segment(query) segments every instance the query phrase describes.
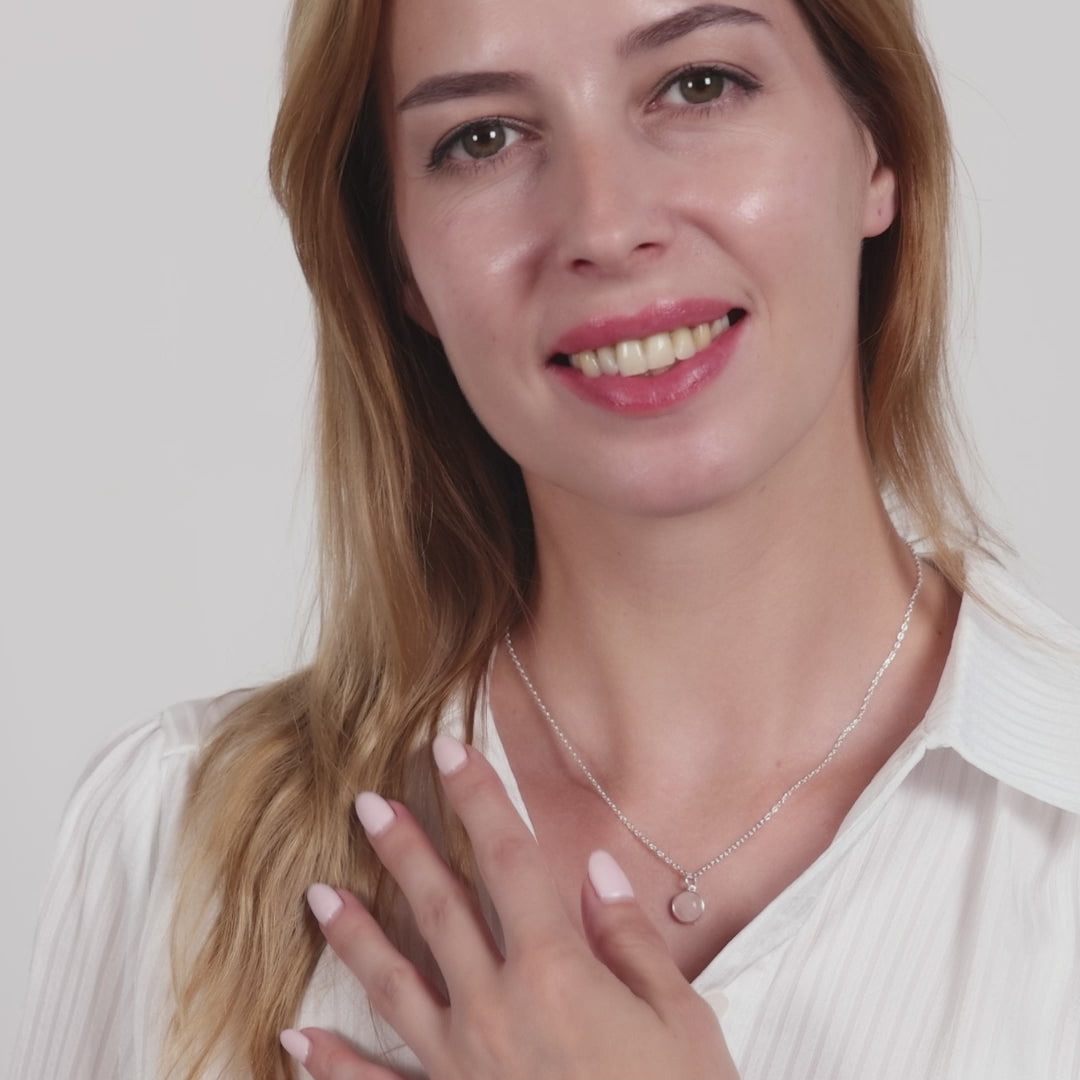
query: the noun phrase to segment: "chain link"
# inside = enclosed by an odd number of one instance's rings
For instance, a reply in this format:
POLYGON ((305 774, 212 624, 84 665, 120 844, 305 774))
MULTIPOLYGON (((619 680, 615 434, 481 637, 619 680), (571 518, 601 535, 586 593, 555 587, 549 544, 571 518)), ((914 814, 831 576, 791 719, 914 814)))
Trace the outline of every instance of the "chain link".
POLYGON ((508 630, 503 638, 508 653, 526 688, 556 736, 597 793, 628 831, 651 852, 682 877, 688 892, 697 892, 697 879, 737 851, 776 815, 796 792, 825 769, 835 757, 845 741, 864 718, 872 698, 887 669, 891 666, 904 641, 923 581, 922 561, 909 544, 916 565, 917 579, 892 648, 876 672, 867 689, 857 714, 843 729, 822 761, 785 791, 767 812, 725 849, 696 870, 688 870, 661 848, 633 823, 617 805, 596 778, 546 706, 517 653, 508 630))

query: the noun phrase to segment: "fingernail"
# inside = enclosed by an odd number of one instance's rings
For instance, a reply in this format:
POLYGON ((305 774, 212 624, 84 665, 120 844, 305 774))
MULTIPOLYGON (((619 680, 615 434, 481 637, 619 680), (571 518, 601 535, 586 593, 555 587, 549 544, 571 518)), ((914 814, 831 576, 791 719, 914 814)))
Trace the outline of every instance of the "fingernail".
POLYGON ((305 1063, 310 1053, 311 1047, 311 1041, 299 1032, 291 1029, 285 1029, 279 1036, 280 1043, 287 1053, 301 1064, 305 1063))
POLYGON ((597 850, 590 855, 588 863, 588 877, 599 898, 605 902, 612 902, 633 899, 634 893, 628 878, 614 858, 605 850, 597 850))
POLYGON ((335 890, 326 884, 314 884, 309 887, 306 895, 309 906, 320 925, 325 925, 337 915, 344 905, 342 900, 335 890))
POLYGON ((433 741, 433 753, 436 764, 441 774, 445 776, 456 772, 466 764, 468 755, 464 745, 458 740, 444 733, 439 733, 433 741))
POLYGON ((355 804, 358 817, 368 836, 373 837, 378 836, 393 824, 396 819, 396 815, 392 807, 380 796, 373 792, 364 792, 357 796, 355 804))

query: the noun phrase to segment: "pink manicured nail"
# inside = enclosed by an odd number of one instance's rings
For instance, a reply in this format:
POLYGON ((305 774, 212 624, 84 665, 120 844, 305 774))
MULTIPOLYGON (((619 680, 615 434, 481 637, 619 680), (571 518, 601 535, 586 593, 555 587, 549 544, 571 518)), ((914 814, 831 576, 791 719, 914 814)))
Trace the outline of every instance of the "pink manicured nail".
POLYGON ((598 896, 605 902, 611 902, 634 899, 634 893, 628 878, 614 858, 607 851, 597 850, 590 855, 588 863, 588 877, 598 896))
POLYGON ((433 753, 436 764, 441 774, 445 776, 456 772, 466 764, 468 757, 466 749, 460 741, 441 732, 435 738, 433 742, 433 753))
POLYGON ((286 1029, 279 1035, 280 1043, 287 1053, 301 1064, 305 1063, 311 1049, 311 1041, 299 1032, 291 1029, 286 1029))
POLYGON ((364 792, 357 796, 355 805, 358 817, 367 834, 372 837, 377 836, 391 826, 396 819, 396 815, 392 807, 380 796, 372 792, 364 792))
POLYGON ((307 901, 312 912, 315 916, 320 925, 325 925, 337 915, 344 905, 341 898, 333 888, 324 884, 312 884, 307 891, 307 901))

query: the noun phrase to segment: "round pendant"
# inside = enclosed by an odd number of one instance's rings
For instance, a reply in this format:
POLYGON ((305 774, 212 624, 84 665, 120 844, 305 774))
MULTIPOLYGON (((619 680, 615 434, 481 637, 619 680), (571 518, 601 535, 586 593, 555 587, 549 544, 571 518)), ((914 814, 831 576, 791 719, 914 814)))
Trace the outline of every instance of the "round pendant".
POLYGON ((684 890, 675 897, 671 904, 671 912, 676 920, 684 924, 691 924, 695 922, 703 915, 705 908, 705 901, 696 891, 684 890))

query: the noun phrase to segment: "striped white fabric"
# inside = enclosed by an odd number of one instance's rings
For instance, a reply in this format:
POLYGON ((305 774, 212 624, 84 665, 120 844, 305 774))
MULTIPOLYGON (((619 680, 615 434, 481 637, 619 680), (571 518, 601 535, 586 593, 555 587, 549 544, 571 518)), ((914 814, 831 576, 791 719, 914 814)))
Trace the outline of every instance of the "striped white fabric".
MULTIPOLYGON (((966 597, 941 685, 925 718, 865 791, 822 856, 738 935, 694 982, 707 1001, 722 993, 731 1002, 722 1025, 743 1080, 1074 1080, 1080 1079, 1080 636, 995 568, 981 571, 980 589, 1032 634, 1010 627, 966 597)), ((171 854, 187 776, 207 733, 239 697, 176 706, 117 741, 89 770, 69 806, 39 929, 21 1038, 15 1050, 13 1080, 158 1080, 157 1060, 168 1003, 168 923, 173 890, 171 854)), ((337 1028, 411 1073, 416 1061, 385 1027, 373 1027, 361 988, 329 952, 316 970, 297 1024, 337 1028)), ((521 812, 528 819, 490 716, 485 711, 480 726, 484 746, 521 812)), ((213 1078, 239 1080, 232 1070, 212 1070, 213 1078)))

